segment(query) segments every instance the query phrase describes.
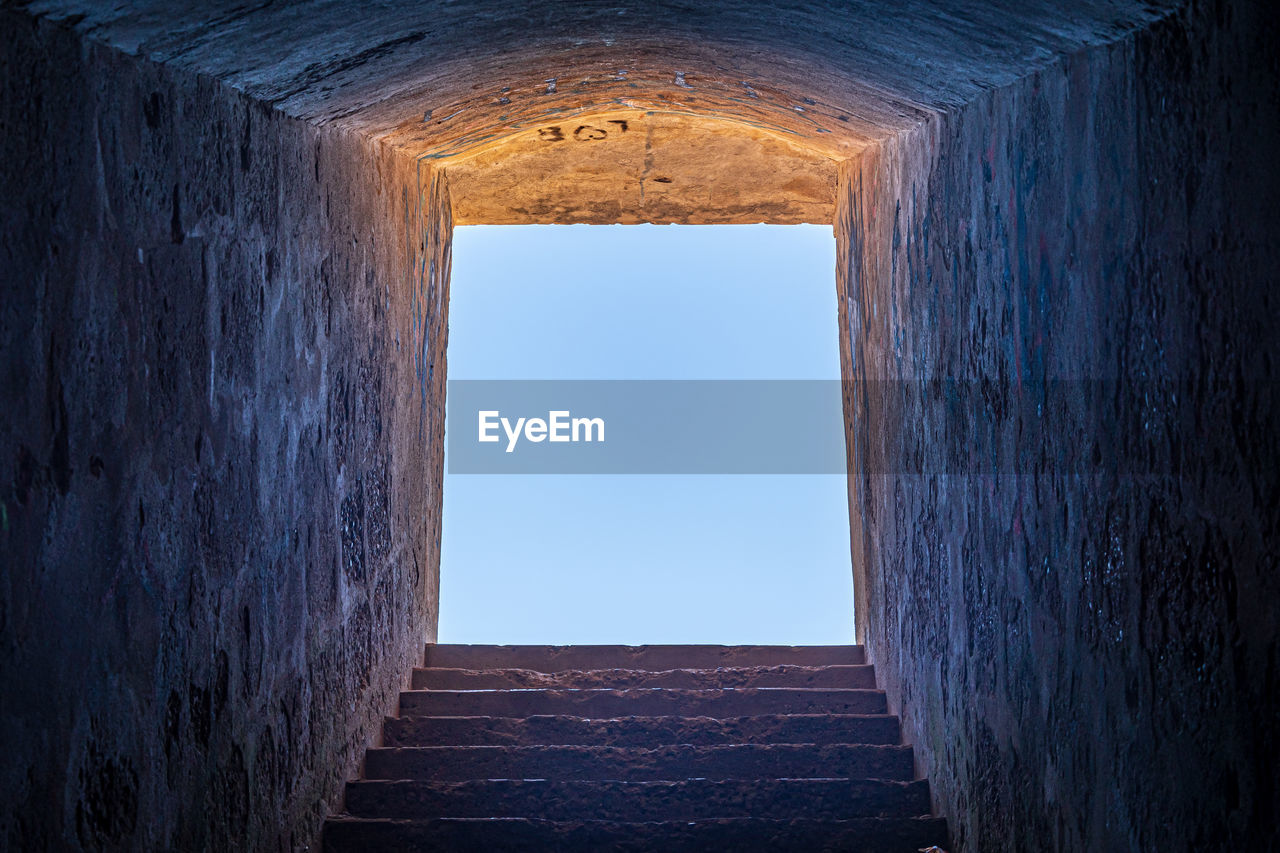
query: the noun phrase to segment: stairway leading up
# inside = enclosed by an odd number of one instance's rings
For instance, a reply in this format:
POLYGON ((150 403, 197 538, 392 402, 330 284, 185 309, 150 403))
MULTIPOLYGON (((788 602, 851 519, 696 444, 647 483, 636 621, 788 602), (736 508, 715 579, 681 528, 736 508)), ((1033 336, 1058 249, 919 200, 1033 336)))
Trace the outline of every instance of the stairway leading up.
POLYGON ((384 746, 368 750, 362 779, 347 784, 345 813, 326 822, 325 851, 664 851, 843 851, 906 853, 946 843, 945 821, 931 817, 928 782, 914 779, 912 748, 901 744, 898 718, 890 715, 861 646, 491 646, 431 645, 400 701, 400 715, 384 721, 384 746))

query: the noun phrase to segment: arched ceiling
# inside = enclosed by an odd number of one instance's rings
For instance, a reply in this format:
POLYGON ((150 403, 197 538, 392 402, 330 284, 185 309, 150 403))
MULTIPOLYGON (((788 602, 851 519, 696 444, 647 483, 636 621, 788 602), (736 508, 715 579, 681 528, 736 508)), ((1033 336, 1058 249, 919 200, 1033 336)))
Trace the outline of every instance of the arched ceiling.
POLYGON ((713 2, 595 2, 588 0, 435 0, 431 2, 326 0, 248 5, 227 0, 151 0, 123 5, 71 0, 40 0, 25 7, 127 51, 206 74, 302 120, 344 128, 404 151, 449 172, 457 222, 830 221, 836 165, 877 140, 1043 67, 1059 55, 1109 41, 1169 11, 1170 5, 1111 0, 987 2, 732 0, 713 2))
POLYGON ((376 127, 384 140, 448 170, 456 223, 586 222, 831 223, 837 166, 886 130, 919 121, 919 113, 899 104, 891 114, 842 97, 851 85, 828 70, 797 60, 784 62, 764 51, 714 44, 693 44, 673 38, 660 45, 643 38, 584 45, 553 55, 513 50, 473 62, 449 75, 479 81, 451 100, 436 99, 419 114, 408 107, 424 90, 396 94, 359 114, 361 125, 376 127))

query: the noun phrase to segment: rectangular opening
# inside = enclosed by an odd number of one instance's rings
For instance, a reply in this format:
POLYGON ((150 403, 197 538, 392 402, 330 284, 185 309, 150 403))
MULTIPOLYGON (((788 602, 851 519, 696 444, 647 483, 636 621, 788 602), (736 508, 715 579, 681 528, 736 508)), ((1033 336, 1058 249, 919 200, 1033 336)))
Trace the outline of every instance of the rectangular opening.
MULTIPOLYGON (((838 335, 833 277, 835 245, 830 226, 466 226, 455 228, 450 292, 445 472, 443 502, 439 641, 443 643, 693 643, 840 644, 854 641, 848 505, 840 409, 838 335), (537 381, 553 401, 566 387, 548 381, 591 380, 586 391, 561 405, 584 416, 601 395, 621 394, 634 409, 662 408, 670 390, 664 383, 622 384, 639 380, 674 380, 714 417, 722 394, 758 393, 751 380, 772 380, 761 393, 774 438, 773 445, 740 448, 744 471, 796 450, 782 445, 808 433, 787 420, 822 420, 826 435, 837 436, 829 471, 797 474, 784 460, 772 474, 677 471, 647 475, 644 462, 624 458, 620 473, 457 473, 458 440, 475 438, 480 426, 468 392, 491 380, 537 381), (817 401, 800 412, 784 403, 796 394, 817 401)), ((509 446, 512 426, 558 405, 541 398, 536 411, 502 412, 494 450, 509 446)), ((654 424, 686 426, 687 410, 653 412, 654 424)), ((546 453, 551 447, 516 429, 518 451, 546 453)), ((567 441, 555 449, 570 455, 585 451, 567 441)), ((612 421, 605 427, 605 444, 620 433, 612 421)))

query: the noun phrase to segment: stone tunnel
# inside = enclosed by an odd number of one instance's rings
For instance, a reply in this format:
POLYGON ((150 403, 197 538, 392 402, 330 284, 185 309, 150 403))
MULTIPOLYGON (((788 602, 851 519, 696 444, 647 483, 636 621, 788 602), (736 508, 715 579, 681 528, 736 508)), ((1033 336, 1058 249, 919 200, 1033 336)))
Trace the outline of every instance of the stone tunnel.
POLYGON ((1280 489, 1276 385, 1278 324, 1277 25, 1261 3, 1212 0, 954 3, 569 0, 275 3, 31 0, 0 9, 0 365, 0 755, 0 836, 9 850, 312 848, 436 628, 451 228, 457 223, 831 223, 834 229, 857 629, 957 850, 1277 850, 1280 665, 1280 489))

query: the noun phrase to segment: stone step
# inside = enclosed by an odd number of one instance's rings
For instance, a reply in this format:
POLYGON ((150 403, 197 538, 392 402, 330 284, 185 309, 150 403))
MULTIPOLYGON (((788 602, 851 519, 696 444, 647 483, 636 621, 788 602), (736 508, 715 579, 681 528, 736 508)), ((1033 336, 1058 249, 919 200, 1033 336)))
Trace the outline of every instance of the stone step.
POLYGON ((750 851, 754 853, 801 853, 849 851, 860 853, 902 853, 947 843, 945 821, 934 818, 865 818, 846 820, 771 820, 751 818, 633 823, 597 821, 561 822, 531 819, 440 819, 414 820, 364 819, 345 817, 328 820, 324 835, 324 849, 330 853, 378 850, 382 853, 493 853, 544 853, 548 851, 604 853, 705 853, 709 851, 750 851))
POLYGON ((478 716, 422 717, 392 717, 384 720, 384 746, 556 745, 636 746, 795 743, 827 744, 832 743, 898 744, 901 739, 898 716, 885 714, 851 715, 806 714, 780 715, 775 714, 724 718, 669 716, 642 716, 596 719, 573 716, 488 717, 478 716))
POLYGON ((504 851, 840 851, 914 851, 947 841, 944 821, 929 817, 929 784, 914 780, 913 748, 902 744, 899 719, 887 713, 885 692, 875 689, 875 674, 859 646, 787 647, 739 646, 472 646, 432 644, 400 697, 400 716, 385 719, 382 746, 367 751, 361 780, 347 785, 345 814, 326 823, 325 850, 504 851))
POLYGON ((688 688, 775 687, 872 688, 876 686, 874 668, 869 665, 841 665, 819 666, 778 665, 750 667, 728 667, 717 669, 634 670, 630 669, 574 670, 550 673, 527 669, 503 669, 415 668, 412 675, 411 687, 421 689, 589 688, 618 688, 643 687, 688 688))
POLYGON ((654 748, 565 746, 421 747, 370 748, 366 755, 364 779, 411 779, 445 781, 512 779, 654 781, 658 780, 823 778, 912 780, 914 776, 913 755, 911 746, 778 744, 774 745, 667 746, 654 748))
POLYGON ((643 670, 703 669, 787 665, 816 666, 866 664, 864 648, 860 645, 814 646, 619 645, 579 645, 571 646, 427 644, 423 666, 479 670, 490 669, 527 669, 545 672, 610 669, 643 670))
POLYGON ((477 817, 534 817, 553 820, 665 821, 739 817, 779 819, 803 818, 904 817, 925 815, 930 811, 929 789, 926 781, 822 779, 709 780, 695 779, 683 781, 621 782, 599 781, 493 780, 458 782, 407 780, 378 780, 349 783, 346 789, 346 811, 353 816, 398 818, 477 817))
POLYGON ((884 714, 887 709, 884 691, 864 689, 774 688, 695 689, 632 688, 619 690, 603 689, 565 690, 531 689, 492 690, 414 690, 401 692, 400 714, 406 716, 475 716, 520 717, 535 715, 564 715, 597 718, 625 716, 664 716, 668 715, 725 717, 767 714, 884 714))

